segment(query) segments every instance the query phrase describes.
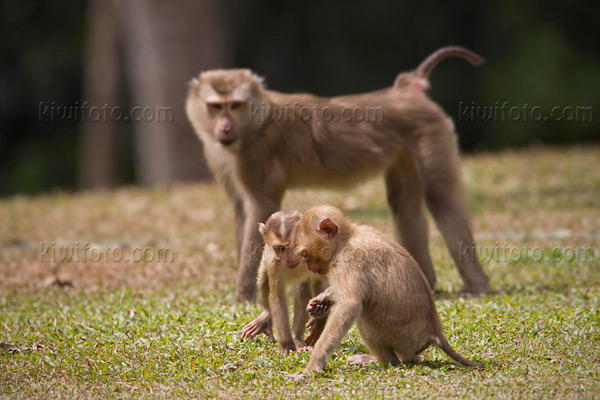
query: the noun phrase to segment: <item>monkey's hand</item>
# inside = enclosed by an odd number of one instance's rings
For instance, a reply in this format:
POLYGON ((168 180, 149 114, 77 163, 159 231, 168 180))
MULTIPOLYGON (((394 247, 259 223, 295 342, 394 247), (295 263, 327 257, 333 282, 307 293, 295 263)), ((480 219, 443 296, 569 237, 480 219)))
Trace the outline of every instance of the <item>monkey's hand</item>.
POLYGON ((335 303, 333 296, 331 292, 323 292, 314 298, 310 300, 307 306, 306 310, 311 317, 316 318, 321 318, 327 315, 330 309, 335 303))
POLYGON ((246 325, 242 330, 240 334, 243 339, 248 340, 252 339, 258 335, 262 333, 268 336, 271 342, 276 342, 273 332, 271 318, 263 313, 254 320, 246 325))
POLYGON ((291 380, 295 381, 296 382, 302 382, 307 379, 306 378, 307 376, 302 372, 296 372, 298 373, 290 374, 291 380))
POLYGON ((314 346, 324 330, 327 318, 316 318, 314 317, 309 320, 305 326, 309 329, 309 334, 306 336, 305 341, 308 346, 314 346))

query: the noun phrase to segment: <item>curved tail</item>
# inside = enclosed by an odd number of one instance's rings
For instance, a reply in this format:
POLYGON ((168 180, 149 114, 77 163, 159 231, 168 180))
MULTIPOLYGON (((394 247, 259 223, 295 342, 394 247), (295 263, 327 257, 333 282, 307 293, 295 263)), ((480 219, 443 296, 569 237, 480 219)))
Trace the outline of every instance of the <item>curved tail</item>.
POLYGON ((476 362, 470 361, 463 357, 454 350, 449 343, 446 337, 443 334, 439 337, 433 337, 433 343, 435 344, 450 357, 454 360, 466 366, 473 367, 478 367, 482 368, 484 365, 476 362))
POLYGON ((416 74, 427 80, 431 72, 437 65, 438 63, 447 58, 452 57, 458 57, 462 58, 474 66, 478 66, 484 63, 485 59, 473 52, 465 48, 457 46, 448 46, 439 49, 426 58, 418 67, 415 72, 416 74))

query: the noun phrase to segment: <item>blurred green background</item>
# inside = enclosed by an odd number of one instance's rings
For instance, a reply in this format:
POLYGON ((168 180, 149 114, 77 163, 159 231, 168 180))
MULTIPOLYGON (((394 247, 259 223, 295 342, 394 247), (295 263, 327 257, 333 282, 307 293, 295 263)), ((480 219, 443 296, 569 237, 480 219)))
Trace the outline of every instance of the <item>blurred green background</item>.
POLYGON ((390 85, 398 72, 416 67, 430 52, 449 44, 466 46, 485 57, 488 63, 476 69, 460 60, 447 60, 432 73, 430 94, 455 121, 463 151, 498 150, 541 143, 555 145, 600 141, 598 114, 600 107, 600 2, 577 1, 560 4, 543 1, 434 2, 426 1, 333 1, 286 2, 271 0, 196 1, 72 0, 49 2, 26 0, 2 0, 0 168, 0 195, 114 186, 125 184, 159 184, 206 179, 209 175, 202 163, 200 148, 181 107, 187 91, 186 82, 203 69, 219 67, 249 67, 265 78, 269 88, 290 92, 310 92, 326 96, 373 90, 390 85), (122 122, 91 125, 68 117, 50 121, 40 118, 40 105, 72 106, 84 102, 103 105, 104 100, 114 106, 153 105, 173 106, 175 123, 162 125, 122 122), (509 106, 537 106, 547 115, 553 107, 587 107, 591 121, 468 121, 461 113, 459 104, 491 106, 507 102, 509 106))

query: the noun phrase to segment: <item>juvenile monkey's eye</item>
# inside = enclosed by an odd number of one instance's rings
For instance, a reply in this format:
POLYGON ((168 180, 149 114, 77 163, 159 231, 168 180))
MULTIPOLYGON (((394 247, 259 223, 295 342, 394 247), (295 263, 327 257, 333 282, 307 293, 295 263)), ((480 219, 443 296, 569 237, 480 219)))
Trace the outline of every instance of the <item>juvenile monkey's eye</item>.
POLYGON ((242 105, 242 102, 232 102, 230 106, 230 109, 233 110, 239 109, 242 105))
POLYGON ((212 110, 217 111, 221 111, 223 107, 222 104, 218 103, 208 103, 208 105, 212 110))
POLYGON ((281 252, 285 251, 286 247, 284 246, 275 246, 273 247, 276 252, 281 252))
POLYGON ((309 254, 307 250, 302 250, 301 255, 304 258, 308 258, 309 256, 309 254))

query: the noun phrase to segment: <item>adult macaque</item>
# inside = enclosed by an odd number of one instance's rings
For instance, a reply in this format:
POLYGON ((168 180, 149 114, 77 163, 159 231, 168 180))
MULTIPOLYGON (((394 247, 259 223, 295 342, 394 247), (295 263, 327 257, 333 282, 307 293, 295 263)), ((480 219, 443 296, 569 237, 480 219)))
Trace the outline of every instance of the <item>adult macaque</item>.
MULTIPOLYGON (((331 295, 336 302, 322 334, 313 351, 306 371, 321 371, 355 321, 364 342, 371 354, 350 356, 348 360, 349 364, 363 364, 374 361, 396 365, 402 362, 419 362, 419 354, 432 344, 436 345, 454 360, 468 366, 481 366, 462 357, 451 347, 443 331, 428 282, 412 256, 398 244, 371 227, 353 224, 336 207, 324 205, 315 207, 305 212, 295 236, 294 248, 297 253, 302 255, 311 271, 329 278, 333 294, 319 296, 327 300, 331 295)), ((308 308, 315 305, 312 301, 308 308)))
POLYGON ((476 257, 461 257, 460 246, 474 242, 462 196, 458 148, 453 123, 443 111, 425 95, 428 76, 437 63, 450 56, 460 57, 475 65, 480 65, 484 60, 469 50, 458 47, 445 47, 433 53, 414 71, 400 74, 391 87, 363 94, 325 98, 307 94, 284 94, 264 89, 261 79, 248 70, 216 70, 204 72, 191 83, 187 101, 187 115, 203 143, 207 161, 217 179, 225 188, 234 205, 237 234, 239 264, 235 300, 253 300, 256 290, 256 275, 263 242, 255 224, 265 221, 273 212, 279 210, 284 193, 289 187, 310 186, 350 186, 370 176, 383 172, 398 239, 417 261, 432 288, 436 280, 428 249, 428 227, 422 208, 423 198, 429 208, 464 281, 464 291, 476 294, 485 293, 488 287, 487 277, 476 257))
POLYGON ((304 348, 306 344, 313 345, 316 341, 324 328, 326 318, 311 320, 311 331, 304 343, 303 338, 305 326, 308 320, 308 315, 306 309, 308 301, 315 295, 323 291, 328 286, 325 278, 311 273, 300 256, 295 255, 291 247, 294 232, 301 217, 299 211, 282 211, 273 214, 265 224, 259 224, 259 230, 265 240, 265 249, 263 253, 258 275, 259 301, 264 310, 258 317, 243 328, 241 335, 243 339, 251 339, 261 333, 265 333, 271 340, 275 341, 272 329, 274 325, 278 341, 284 353, 304 348), (293 284, 297 284, 295 289, 294 318, 291 331, 285 290, 293 284))

